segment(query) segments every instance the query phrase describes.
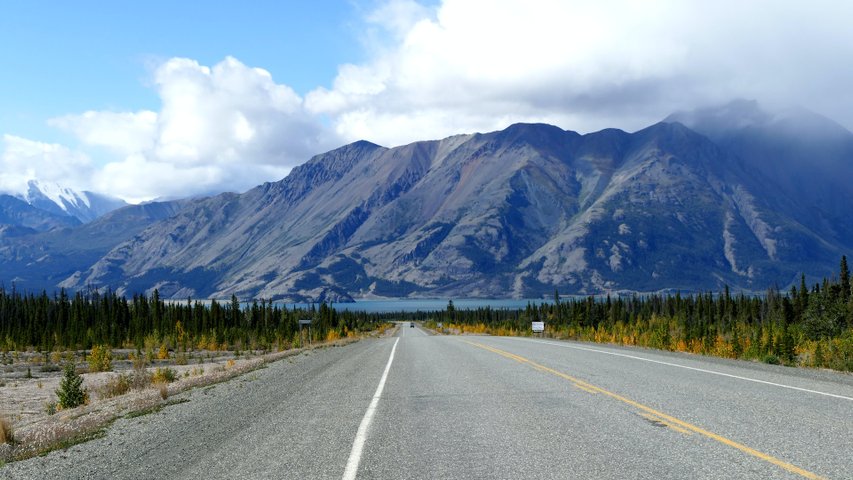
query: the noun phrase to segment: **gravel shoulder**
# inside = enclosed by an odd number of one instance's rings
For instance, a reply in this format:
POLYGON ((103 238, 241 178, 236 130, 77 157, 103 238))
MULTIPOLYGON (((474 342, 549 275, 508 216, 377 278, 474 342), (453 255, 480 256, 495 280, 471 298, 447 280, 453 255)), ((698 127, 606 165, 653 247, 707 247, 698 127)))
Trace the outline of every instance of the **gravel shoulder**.
POLYGON ((69 478, 141 479, 150 478, 339 478, 348 452, 361 415, 375 388, 384 355, 376 351, 390 348, 389 339, 368 339, 345 346, 312 350, 275 362, 230 381, 169 396, 170 406, 146 415, 120 419, 107 429, 103 437, 43 456, 8 464, 0 469, 0 479, 69 478))

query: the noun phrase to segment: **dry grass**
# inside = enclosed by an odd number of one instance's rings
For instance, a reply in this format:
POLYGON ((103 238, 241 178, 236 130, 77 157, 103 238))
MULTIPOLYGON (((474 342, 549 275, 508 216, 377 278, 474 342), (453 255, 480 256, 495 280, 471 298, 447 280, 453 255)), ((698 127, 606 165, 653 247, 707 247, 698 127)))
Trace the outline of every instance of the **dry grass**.
POLYGON ((341 336, 339 332, 333 329, 330 329, 327 334, 326 341, 332 342, 338 340, 342 337, 341 336))
POLYGON ((384 323, 378 327, 377 332, 379 336, 384 336, 388 332, 395 332, 398 327, 396 324, 392 323, 384 323))
POLYGON ((112 377, 104 384, 94 389, 97 396, 100 399, 112 398, 117 396, 126 394, 131 388, 131 381, 128 375, 120 374, 112 377))
MULTIPOLYGON (((132 373, 123 375, 130 383, 130 390, 125 394, 109 398, 99 397, 98 401, 77 408, 67 409, 20 426, 15 431, 15 444, 0 444, 0 463, 28 458, 85 439, 103 430, 108 424, 121 417, 131 415, 135 412, 153 411, 170 404, 169 397, 193 388, 202 387, 222 382, 262 367, 267 363, 302 353, 310 348, 273 352, 256 358, 230 362, 229 369, 223 364, 216 368, 195 367, 185 369, 192 372, 191 376, 184 375, 169 384, 156 382, 151 389, 151 376, 140 361, 132 373)), ((312 348, 320 348, 345 345, 359 340, 355 338, 346 338, 332 343, 316 345, 312 348)), ((118 382, 114 377, 108 380, 118 382)))
POLYGON ((14 442, 14 436, 12 426, 10 422, 4 417, 0 417, 0 444, 4 444, 8 443, 10 444, 14 442))

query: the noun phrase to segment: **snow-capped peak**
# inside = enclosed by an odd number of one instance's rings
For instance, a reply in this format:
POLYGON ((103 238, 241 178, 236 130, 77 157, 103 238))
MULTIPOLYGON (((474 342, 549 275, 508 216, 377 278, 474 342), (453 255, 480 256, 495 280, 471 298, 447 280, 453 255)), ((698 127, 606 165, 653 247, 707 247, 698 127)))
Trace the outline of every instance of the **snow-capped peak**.
POLYGON ((26 193, 17 196, 33 206, 53 213, 75 217, 85 223, 90 221, 108 212, 127 205, 123 200, 86 191, 79 192, 53 182, 47 182, 35 180, 28 180, 26 193))
POLYGON ((71 189, 62 186, 54 182, 43 182, 36 180, 30 180, 28 183, 28 190, 24 198, 27 202, 31 204, 44 196, 55 204, 65 212, 69 214, 69 208, 91 208, 91 204, 86 192, 79 193, 71 189))

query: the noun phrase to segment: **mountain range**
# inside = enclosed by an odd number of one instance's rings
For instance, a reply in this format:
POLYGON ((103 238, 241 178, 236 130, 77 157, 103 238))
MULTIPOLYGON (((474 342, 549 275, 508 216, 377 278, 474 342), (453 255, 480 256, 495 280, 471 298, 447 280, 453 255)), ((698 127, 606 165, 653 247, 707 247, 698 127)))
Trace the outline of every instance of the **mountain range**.
POLYGON ((717 290, 725 286, 752 291, 791 284, 802 272, 817 277, 832 275, 841 255, 853 250, 853 134, 829 119, 800 109, 770 115, 753 102, 737 101, 722 107, 673 114, 662 122, 633 133, 610 129, 584 135, 543 124, 517 124, 496 132, 455 136, 388 149, 362 140, 314 157, 280 181, 263 184, 242 194, 226 193, 206 198, 124 207, 83 224, 39 229, 5 220, 0 202, 0 246, 0 279, 27 288, 111 288, 121 293, 148 292, 156 288, 164 298, 218 298, 230 296, 296 301, 343 301, 362 297, 538 297, 554 293, 588 294, 614 291, 717 290))

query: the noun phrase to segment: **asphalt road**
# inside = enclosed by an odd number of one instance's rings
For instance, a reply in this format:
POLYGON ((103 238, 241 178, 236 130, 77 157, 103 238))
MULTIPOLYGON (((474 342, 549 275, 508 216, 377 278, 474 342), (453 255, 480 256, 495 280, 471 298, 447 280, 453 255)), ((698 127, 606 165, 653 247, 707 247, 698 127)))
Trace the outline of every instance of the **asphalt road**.
POLYGON ((718 479, 828 478, 853 479, 853 376, 642 350, 572 342, 477 336, 432 336, 405 323, 396 337, 364 341, 344 347, 321 350, 284 360, 230 382, 182 394, 188 401, 145 416, 115 422, 105 437, 42 457, 7 465, 0 470, 0 478, 425 478, 531 479, 536 478, 718 479))

